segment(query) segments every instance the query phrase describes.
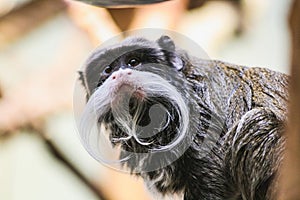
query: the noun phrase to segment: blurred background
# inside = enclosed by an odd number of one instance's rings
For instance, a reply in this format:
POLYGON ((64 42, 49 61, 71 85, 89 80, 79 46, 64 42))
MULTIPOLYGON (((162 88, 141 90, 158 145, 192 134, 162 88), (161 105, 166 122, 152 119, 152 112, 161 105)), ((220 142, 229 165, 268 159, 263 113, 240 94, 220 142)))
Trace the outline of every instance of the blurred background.
MULTIPOLYGON (((139 28, 163 28, 179 32, 197 42, 207 53, 211 59, 217 59, 242 65, 267 67, 277 71, 288 73, 290 61, 290 44, 287 20, 290 0, 233 0, 229 1, 195 0, 178 0, 135 8, 104 9, 72 1, 50 0, 0 0, 0 200, 46 200, 50 199, 95 200, 101 199, 120 200, 149 200, 154 199, 144 187, 140 179, 104 166, 89 156, 80 143, 74 119, 72 107, 74 86, 77 78, 77 71, 94 48, 108 39, 127 30, 139 28)), ((180 197, 169 197, 168 199, 180 199, 180 197)))

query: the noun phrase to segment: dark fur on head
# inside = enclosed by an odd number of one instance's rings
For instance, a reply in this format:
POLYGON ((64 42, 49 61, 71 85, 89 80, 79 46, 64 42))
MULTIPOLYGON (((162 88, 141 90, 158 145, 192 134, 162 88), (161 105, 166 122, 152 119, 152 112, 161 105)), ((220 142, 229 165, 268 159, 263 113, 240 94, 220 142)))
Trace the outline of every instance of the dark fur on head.
MULTIPOLYGON (((93 123, 102 124, 110 133, 109 137, 113 145, 121 147, 124 151, 121 155, 121 159, 125 160, 124 165, 144 178, 150 188, 158 191, 162 194, 169 194, 182 193, 185 200, 219 200, 230 199, 259 200, 272 199, 276 189, 276 174, 281 160, 284 141, 282 135, 286 118, 286 112, 288 77, 280 73, 262 68, 249 68, 230 64, 219 61, 204 60, 189 56, 185 51, 177 49, 171 39, 165 35, 156 41, 151 41, 141 38, 131 38, 109 48, 96 50, 88 60, 85 69, 81 74, 81 79, 86 89, 88 102, 87 107, 91 107, 91 102, 96 105, 96 117, 90 117, 91 110, 86 111, 82 120, 82 126, 93 126, 86 124, 93 123), (157 104, 162 105, 168 114, 162 118, 162 127, 157 133, 144 136, 136 129, 130 128, 137 126, 144 127, 149 124, 150 108, 157 104), (119 97, 119 86, 113 85, 116 75, 124 74, 126 69, 127 76, 118 83, 129 86, 129 96, 119 97), (117 105, 125 99, 129 105, 128 115, 123 113, 122 109, 117 105), (129 122, 122 118, 130 116, 137 120, 129 122), (147 170, 149 165, 155 166, 157 170, 147 170), (131 65, 132 58, 139 60, 131 65), (143 153, 133 155, 129 152, 143 153)), ((89 134, 82 136, 88 141, 89 134)))

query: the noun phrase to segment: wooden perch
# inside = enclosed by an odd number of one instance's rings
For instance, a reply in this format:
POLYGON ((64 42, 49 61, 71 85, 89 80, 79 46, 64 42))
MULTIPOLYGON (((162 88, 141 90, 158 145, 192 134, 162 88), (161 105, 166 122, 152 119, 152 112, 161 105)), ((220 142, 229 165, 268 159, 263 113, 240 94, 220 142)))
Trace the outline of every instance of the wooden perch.
POLYGON ((50 140, 46 137, 45 137, 43 133, 39 133, 40 136, 42 136, 42 138, 51 154, 62 164, 67 168, 84 184, 100 199, 98 200, 107 200, 110 198, 107 198, 105 194, 102 191, 97 185, 95 182, 95 184, 91 182, 69 161, 60 151, 51 140, 50 140))
POLYGON ((281 176, 281 182, 280 187, 279 200, 296 200, 300 199, 300 137, 300 0, 294 0, 293 4, 291 8, 290 22, 292 41, 292 52, 291 75, 290 98, 289 114, 289 118, 287 132, 287 142, 286 157, 284 161, 281 176))

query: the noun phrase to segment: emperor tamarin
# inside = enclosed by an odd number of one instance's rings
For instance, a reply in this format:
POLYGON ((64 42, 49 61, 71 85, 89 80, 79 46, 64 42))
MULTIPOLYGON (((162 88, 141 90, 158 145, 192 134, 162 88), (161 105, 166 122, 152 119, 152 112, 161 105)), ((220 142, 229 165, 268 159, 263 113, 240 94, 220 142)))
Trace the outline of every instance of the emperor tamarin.
POLYGON ((96 50, 87 61, 84 69, 80 74, 80 78, 86 90, 87 96, 87 103, 82 116, 80 126, 80 132, 84 145, 93 156, 97 156, 95 149, 102 148, 92 143, 100 138, 91 136, 91 127, 97 127, 98 134, 106 135, 112 146, 123 150, 118 157, 123 167, 140 176, 144 179, 150 189, 157 191, 163 196, 168 195, 182 194, 185 200, 273 200, 276 193, 278 172, 283 155, 284 141, 284 130, 286 117, 288 77, 281 73, 262 68, 254 67, 250 68, 213 60, 206 60, 191 56, 185 51, 177 47, 172 39, 167 36, 162 36, 154 42, 140 37, 129 38, 118 44, 96 50))

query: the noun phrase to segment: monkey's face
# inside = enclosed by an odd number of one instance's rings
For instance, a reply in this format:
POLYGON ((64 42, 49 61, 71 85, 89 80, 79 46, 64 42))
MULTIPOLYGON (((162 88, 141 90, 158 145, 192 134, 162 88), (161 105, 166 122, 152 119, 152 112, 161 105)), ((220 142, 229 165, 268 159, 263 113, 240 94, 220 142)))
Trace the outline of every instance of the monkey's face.
MULTIPOLYGON (((130 168, 135 169, 142 158, 145 165, 145 157, 149 158, 147 162, 153 162, 154 154, 161 159, 166 157, 166 152, 171 152, 167 157, 178 156, 185 149, 190 138, 188 136, 190 110, 189 103, 189 97, 185 89, 185 82, 183 73, 181 71, 184 66, 184 62, 176 53, 173 41, 168 36, 163 36, 155 42, 140 38, 132 38, 110 48, 97 50, 89 59, 82 74, 82 79, 87 92, 87 97, 88 101, 81 119, 80 130, 83 140, 84 145, 93 156, 97 158, 97 153, 100 147, 98 142, 101 138, 100 135, 105 135, 109 140, 113 147, 120 147, 122 151, 120 156, 121 160, 125 161, 130 168)), ((138 166, 142 168, 148 168, 145 166, 138 166)))

